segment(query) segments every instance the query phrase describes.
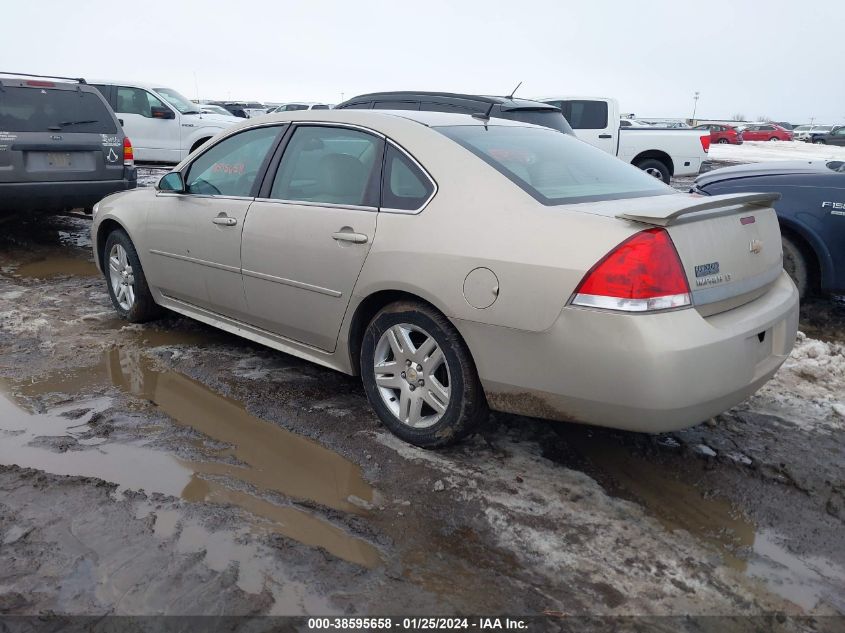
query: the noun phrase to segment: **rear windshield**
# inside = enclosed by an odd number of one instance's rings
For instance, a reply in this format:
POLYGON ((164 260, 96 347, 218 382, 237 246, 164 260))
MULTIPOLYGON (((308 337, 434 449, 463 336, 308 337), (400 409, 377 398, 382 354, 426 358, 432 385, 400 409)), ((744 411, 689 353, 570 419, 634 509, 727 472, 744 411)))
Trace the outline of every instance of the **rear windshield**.
POLYGON ((501 111, 495 115, 498 118, 508 119, 538 125, 569 134, 575 135, 573 130, 560 110, 554 109, 518 109, 501 111))
POLYGON ((15 132, 44 132, 101 133, 115 134, 117 132, 114 117, 98 93, 73 90, 61 90, 46 88, 30 88, 5 86, 0 92, 0 131, 15 132))
POLYGON ((479 126, 445 126, 433 128, 460 144, 493 167, 543 204, 552 205, 673 194, 674 190, 643 171, 571 136, 536 127, 479 126))

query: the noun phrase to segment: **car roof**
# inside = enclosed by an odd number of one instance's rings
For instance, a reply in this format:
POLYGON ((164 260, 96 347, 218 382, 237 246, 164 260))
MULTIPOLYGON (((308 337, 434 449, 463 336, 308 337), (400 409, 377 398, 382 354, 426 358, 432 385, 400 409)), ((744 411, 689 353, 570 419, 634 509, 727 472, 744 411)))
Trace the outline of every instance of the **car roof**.
POLYGON ((488 104, 497 104, 508 109, 518 109, 555 108, 547 104, 533 100, 517 98, 511 98, 506 96, 478 95, 458 93, 426 91, 389 91, 361 94, 346 100, 338 106, 359 101, 382 99, 395 99, 436 98, 459 99, 488 104))
POLYGON ((446 112, 406 110, 334 109, 328 110, 302 110, 269 114, 258 119, 248 120, 235 127, 250 127, 250 122, 254 125, 266 124, 275 121, 281 122, 294 121, 311 121, 319 123, 328 123, 332 122, 365 125, 371 124, 377 126, 379 121, 402 119, 428 127, 457 126, 536 127, 542 129, 546 128, 523 122, 505 119, 492 118, 488 120, 477 118, 469 114, 446 112))

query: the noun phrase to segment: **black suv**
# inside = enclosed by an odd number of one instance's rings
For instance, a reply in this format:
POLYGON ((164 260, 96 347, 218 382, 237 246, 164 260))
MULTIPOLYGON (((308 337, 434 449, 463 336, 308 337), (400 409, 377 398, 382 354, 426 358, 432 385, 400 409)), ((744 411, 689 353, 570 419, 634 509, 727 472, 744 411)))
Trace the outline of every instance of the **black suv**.
POLYGON ((449 93, 430 92, 398 91, 366 94, 354 97, 336 106, 336 109, 421 110, 485 115, 489 113, 490 117, 514 120, 543 126, 569 134, 575 134, 559 108, 546 103, 509 97, 485 96, 449 93))
POLYGON ((76 208, 88 209, 105 196, 111 193, 136 187, 137 179, 131 146, 114 113, 98 90, 81 79, 27 75, 0 72, 0 212, 41 210, 54 212, 76 208))

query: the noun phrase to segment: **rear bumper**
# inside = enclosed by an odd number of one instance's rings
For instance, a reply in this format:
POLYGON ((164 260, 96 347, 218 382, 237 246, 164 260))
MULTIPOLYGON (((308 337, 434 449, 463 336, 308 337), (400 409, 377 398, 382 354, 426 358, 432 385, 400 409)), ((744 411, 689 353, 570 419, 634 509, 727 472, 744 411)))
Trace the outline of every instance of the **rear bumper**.
POLYGON ((135 188, 137 184, 137 170, 133 167, 124 169, 124 178, 118 180, 84 181, 35 182, 25 183, 0 183, 0 211, 31 211, 35 210, 56 211, 73 208, 88 208, 109 194, 135 188))
POLYGON ((455 323, 472 351, 488 401, 492 409, 547 419, 566 420, 642 432, 663 432, 695 425, 743 401, 768 381, 790 354, 798 326, 798 293, 784 272, 766 295, 741 307, 705 319, 694 308, 651 315, 628 315, 571 307, 565 308, 552 329, 542 333, 531 333, 461 321, 455 323))

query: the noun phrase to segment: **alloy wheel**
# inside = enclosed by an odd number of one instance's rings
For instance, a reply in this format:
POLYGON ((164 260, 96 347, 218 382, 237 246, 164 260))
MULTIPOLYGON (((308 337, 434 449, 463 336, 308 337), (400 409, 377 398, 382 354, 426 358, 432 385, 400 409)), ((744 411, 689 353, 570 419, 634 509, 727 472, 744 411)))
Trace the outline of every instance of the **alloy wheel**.
POLYGON ((108 259, 109 267, 109 276, 112 289, 115 299, 122 309, 128 311, 132 308, 135 302, 135 281, 133 269, 129 262, 127 252, 123 246, 119 244, 114 244, 110 250, 108 259))
POLYGON ((380 396, 390 412, 403 424, 413 428, 426 428, 435 425, 447 410, 450 399, 450 374, 444 353, 432 335, 417 325, 401 323, 391 327, 382 334, 375 348, 374 363, 375 382, 380 396))

